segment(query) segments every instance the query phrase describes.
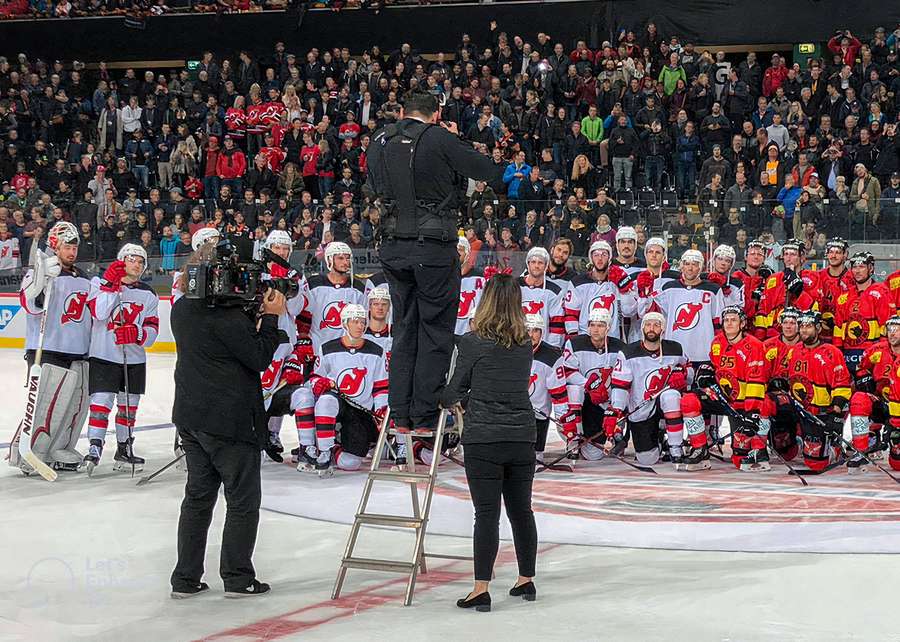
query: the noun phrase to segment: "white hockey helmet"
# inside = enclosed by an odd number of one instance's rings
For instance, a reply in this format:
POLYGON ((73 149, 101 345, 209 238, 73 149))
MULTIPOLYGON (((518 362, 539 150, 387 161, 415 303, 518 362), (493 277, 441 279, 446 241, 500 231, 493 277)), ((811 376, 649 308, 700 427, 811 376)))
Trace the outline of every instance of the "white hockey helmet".
POLYGON ((610 245, 607 241, 602 240, 598 240, 591 244, 589 251, 589 257, 592 257, 595 252, 599 251, 603 251, 607 252, 611 259, 612 256, 612 249, 610 245))
POLYGON ((704 260, 702 253, 698 250, 691 249, 684 252, 681 258, 681 263, 692 262, 698 263, 702 265, 704 260))
POLYGON ((349 321, 355 319, 360 319, 364 321, 368 321, 368 316, 366 310, 360 304, 348 304, 342 309, 340 314, 342 327, 346 330, 349 321))
POLYGON ((662 313, 653 311, 646 313, 641 320, 642 328, 645 323, 650 322, 659 322, 664 330, 666 326, 666 321, 664 316, 662 313))
POLYGON ((588 317, 588 324, 593 323, 603 323, 609 326, 611 322, 612 316, 611 309, 600 307, 590 310, 588 317))
POLYGON ((221 238, 221 234, 218 229, 211 227, 205 227, 199 229, 192 234, 191 241, 192 250, 196 251, 208 243, 216 244, 221 238))
POLYGON ((637 236, 635 228, 630 226, 623 226, 618 229, 615 238, 616 242, 623 240, 632 240, 637 241, 637 236))
POLYGON ((391 297, 388 288, 384 287, 375 287, 368 293, 367 297, 368 301, 378 300, 382 300, 387 301, 390 305, 391 297))
POLYGON ((550 261, 550 256, 548 251, 542 247, 538 246, 530 248, 526 255, 526 264, 531 262, 532 259, 537 259, 541 261, 546 265, 549 265, 550 261))
POLYGON ((73 244, 77 245, 79 242, 79 234, 77 229, 72 223, 65 221, 59 221, 50 230, 48 234, 47 245, 52 250, 56 250, 63 244, 73 244))
POLYGON ((717 246, 713 253, 713 258, 725 258, 729 259, 733 264, 736 259, 736 255, 735 251, 732 246, 724 244, 717 246))
POLYGON ((293 249, 293 242, 290 234, 285 230, 274 229, 270 232, 266 238, 264 245, 265 248, 270 249, 275 245, 285 245, 292 249, 293 249))
POLYGON ((543 317, 539 314, 525 314, 525 326, 526 330, 540 329, 542 332, 545 330, 545 326, 543 317))
POLYGON ((667 245, 665 239, 658 237, 651 237, 646 241, 645 246, 645 252, 649 247, 653 246, 660 247, 665 255, 667 255, 667 245))
POLYGON ((127 243, 120 248, 117 255, 117 260, 123 261, 128 257, 132 257, 137 256, 143 259, 146 268, 148 257, 146 251, 142 246, 132 243, 127 243))
POLYGON ((458 237, 457 246, 463 248, 464 252, 464 260, 468 258, 471 252, 471 246, 469 240, 464 236, 458 237))
POLYGON ((352 259, 352 250, 345 242, 333 241, 327 245, 324 252, 324 256, 326 267, 329 271, 333 269, 333 257, 341 255, 349 255, 352 259))

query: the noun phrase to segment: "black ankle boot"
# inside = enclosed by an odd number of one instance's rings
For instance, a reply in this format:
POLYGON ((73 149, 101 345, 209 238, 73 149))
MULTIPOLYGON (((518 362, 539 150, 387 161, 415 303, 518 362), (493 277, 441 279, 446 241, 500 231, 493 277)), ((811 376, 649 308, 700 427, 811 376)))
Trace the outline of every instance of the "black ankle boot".
POLYGON ((479 612, 487 612, 491 611, 491 598, 489 592, 484 592, 470 599, 464 598, 457 601, 457 606, 464 609, 473 608, 479 612))

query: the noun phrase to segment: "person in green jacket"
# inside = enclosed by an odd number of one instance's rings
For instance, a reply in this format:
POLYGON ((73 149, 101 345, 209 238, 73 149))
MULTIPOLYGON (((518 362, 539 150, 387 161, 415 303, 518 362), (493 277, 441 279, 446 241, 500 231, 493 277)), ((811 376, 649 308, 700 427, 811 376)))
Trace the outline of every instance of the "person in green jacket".
POLYGON ((672 95, 676 89, 678 79, 682 80, 687 84, 686 72, 679 62, 679 55, 674 52, 669 55, 669 64, 662 68, 658 77, 658 81, 663 83, 666 96, 672 95))
POLYGON ((590 160, 593 165, 597 165, 599 152, 600 143, 604 137, 604 132, 603 119, 598 116, 598 110, 595 105, 591 105, 588 110, 588 115, 581 120, 581 131, 588 140, 590 147, 590 160))

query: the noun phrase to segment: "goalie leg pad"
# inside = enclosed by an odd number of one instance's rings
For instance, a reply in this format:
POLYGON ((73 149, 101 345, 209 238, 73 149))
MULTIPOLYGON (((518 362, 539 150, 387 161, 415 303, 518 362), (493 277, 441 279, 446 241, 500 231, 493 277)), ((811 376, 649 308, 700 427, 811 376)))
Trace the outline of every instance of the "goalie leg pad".
POLYGON ((65 368, 46 363, 42 368, 34 416, 34 425, 32 433, 32 451, 42 460, 48 463, 53 463, 50 453, 55 443, 61 443, 64 438, 68 445, 68 434, 67 409, 77 392, 77 373, 65 368))

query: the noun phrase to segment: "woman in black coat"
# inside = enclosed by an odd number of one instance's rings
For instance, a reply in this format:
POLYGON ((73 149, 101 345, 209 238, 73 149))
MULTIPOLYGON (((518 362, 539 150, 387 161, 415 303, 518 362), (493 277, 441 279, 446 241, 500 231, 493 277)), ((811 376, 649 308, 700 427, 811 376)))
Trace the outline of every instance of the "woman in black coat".
POLYGON ((465 426, 461 441, 465 447, 465 469, 475 512, 474 539, 474 559, 475 581, 472 593, 457 602, 458 607, 490 611, 491 600, 488 589, 499 544, 500 501, 502 495, 512 529, 518 562, 519 578, 509 594, 533 601, 536 595, 534 584, 537 533, 531 505, 536 427, 528 392, 532 358, 531 344, 524 325, 520 289, 513 277, 500 274, 488 281, 472 323, 473 331, 461 337, 454 376, 442 394, 442 404, 446 409, 461 403, 465 408, 465 426))

